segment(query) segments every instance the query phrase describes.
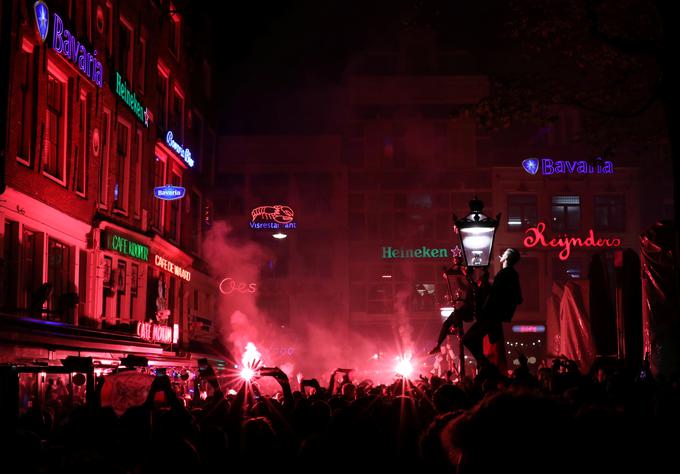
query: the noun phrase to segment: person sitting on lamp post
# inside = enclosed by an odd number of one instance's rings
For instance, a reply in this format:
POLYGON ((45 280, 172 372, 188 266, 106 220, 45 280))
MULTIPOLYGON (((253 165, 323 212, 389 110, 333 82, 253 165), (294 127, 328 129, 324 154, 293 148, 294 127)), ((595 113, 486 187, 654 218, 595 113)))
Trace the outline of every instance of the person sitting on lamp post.
MULTIPOLYGON (((483 346, 484 336, 488 336, 489 342, 497 345, 503 350, 503 322, 510 322, 518 305, 523 301, 520 285, 519 276, 514 266, 520 259, 520 252, 513 248, 507 248, 500 257, 502 268, 496 275, 485 303, 481 307, 476 321, 468 330, 463 338, 463 343, 476 359, 478 367, 489 365, 489 361, 483 353, 483 346)), ((499 353, 499 363, 504 355, 499 353)))

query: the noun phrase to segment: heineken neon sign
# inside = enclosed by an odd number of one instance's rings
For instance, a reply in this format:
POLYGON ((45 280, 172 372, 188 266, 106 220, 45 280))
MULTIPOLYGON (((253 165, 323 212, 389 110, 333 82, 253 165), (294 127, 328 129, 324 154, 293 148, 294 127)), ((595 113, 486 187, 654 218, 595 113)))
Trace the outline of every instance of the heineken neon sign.
MULTIPOLYGON (((65 29, 62 19, 58 14, 53 13, 53 31, 52 48, 76 65, 87 77, 100 87, 103 87, 103 67, 100 61, 96 59, 97 53, 97 49, 90 53, 85 47, 69 30, 65 29)), ((44 31, 46 36, 47 32, 41 24, 42 18, 37 16, 43 14, 48 7, 40 8, 40 12, 36 14, 36 18, 41 37, 44 31)))
POLYGON ((396 259, 419 258, 445 258, 462 255, 461 249, 457 246, 453 249, 449 250, 445 248, 431 248, 426 246, 422 246, 418 248, 401 248, 386 247, 382 247, 382 259, 396 259))
POLYGON ((174 140, 174 135, 172 131, 168 131, 166 135, 166 143, 177 155, 181 157, 184 162, 190 167, 194 167, 195 162, 192 158, 191 153, 189 149, 184 147, 174 140))
POLYGON ((139 102, 135 93, 131 92, 128 88, 127 82, 123 79, 119 73, 115 71, 115 92, 134 113, 139 120, 148 128, 149 110, 139 102))
POLYGON ((148 263, 149 251, 149 247, 143 244, 136 242, 116 233, 107 230, 102 241, 102 248, 115 251, 123 255, 131 257, 148 263))
POLYGON ((531 158, 525 159, 522 163, 523 169, 528 173, 534 175, 541 171, 541 175, 574 174, 614 174, 614 167, 612 162, 603 160, 598 157, 593 164, 584 160, 576 161, 553 160, 549 158, 531 158))

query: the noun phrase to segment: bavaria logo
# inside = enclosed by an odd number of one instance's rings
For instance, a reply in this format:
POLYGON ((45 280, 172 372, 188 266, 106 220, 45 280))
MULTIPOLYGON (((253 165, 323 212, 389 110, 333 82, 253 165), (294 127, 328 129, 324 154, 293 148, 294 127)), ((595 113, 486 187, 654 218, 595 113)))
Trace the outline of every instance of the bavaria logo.
POLYGON ((185 188, 177 186, 166 185, 166 186, 154 188, 154 194, 156 198, 164 200, 173 200, 183 198, 185 194, 185 188))
POLYGON ((49 28, 49 10, 46 4, 41 0, 34 3, 34 10, 36 22, 36 25, 42 41, 44 42, 48 34, 49 28))
POLYGON ((534 175, 538 172, 538 168, 539 164, 537 159, 533 158, 528 158, 530 159, 525 159, 522 163, 522 168, 523 166, 524 170, 533 175, 534 175))

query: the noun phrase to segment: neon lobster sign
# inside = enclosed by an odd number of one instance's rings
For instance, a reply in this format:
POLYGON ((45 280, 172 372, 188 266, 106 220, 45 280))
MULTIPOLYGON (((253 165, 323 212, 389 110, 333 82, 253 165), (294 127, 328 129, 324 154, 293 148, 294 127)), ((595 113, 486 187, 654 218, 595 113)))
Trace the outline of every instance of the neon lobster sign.
POLYGON ((525 248, 532 248, 537 246, 559 248, 563 249, 558 254, 560 260, 568 260, 572 248, 579 247, 605 247, 609 248, 622 246, 620 238, 604 239, 600 238, 596 239, 594 235, 594 231, 590 228, 588 236, 584 239, 573 237, 567 237, 553 238, 549 240, 543 235, 546 227, 545 223, 541 222, 534 227, 528 229, 524 232, 528 235, 524 239, 523 243, 525 248))
POLYGON ((273 205, 269 206, 262 206, 254 208, 251 212, 252 219, 249 226, 254 229, 269 229, 290 228, 296 228, 296 223, 293 222, 294 216, 294 211, 289 206, 283 205, 273 205), (273 221, 271 222, 255 222, 257 221, 273 221))

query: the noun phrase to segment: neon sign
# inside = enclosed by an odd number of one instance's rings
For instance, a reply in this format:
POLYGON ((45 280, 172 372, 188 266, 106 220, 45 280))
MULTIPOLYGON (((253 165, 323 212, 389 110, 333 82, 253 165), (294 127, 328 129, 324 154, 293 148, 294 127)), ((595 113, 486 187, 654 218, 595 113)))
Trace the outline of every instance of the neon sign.
POLYGON ((137 322, 136 332, 137 336, 144 340, 156 343, 169 344, 173 343, 174 337, 172 327, 143 322, 137 322))
POLYGON ((541 170, 542 175, 567 174, 614 174, 614 167, 612 161, 605 161, 598 157, 593 164, 584 160, 576 161, 570 161, 554 160, 547 158, 532 158, 526 159, 522 162, 522 166, 525 171, 530 174, 535 175, 541 170))
POLYGON ((177 186, 165 185, 166 186, 158 187, 154 187, 154 196, 159 199, 166 200, 174 200, 182 198, 185 196, 185 188, 177 186))
POLYGON ((546 329, 545 325, 512 325, 512 332, 517 333, 544 333, 546 329))
POLYGON ((524 232, 528 234, 523 241, 525 248, 532 248, 539 245, 545 247, 562 248, 558 255, 561 260, 567 260, 570 255, 571 249, 575 247, 619 247, 622 241, 618 238, 608 239, 595 239, 594 232, 591 228, 588 235, 585 239, 570 237, 552 238, 548 242, 543 234, 546 227, 545 223, 540 222, 534 227, 528 229, 524 232))
POLYGON ((295 228, 297 223, 293 222, 294 216, 294 212, 291 207, 284 205, 274 205, 270 206, 262 206, 255 208, 251 211, 251 215, 252 219, 249 226, 254 229, 275 229, 284 228, 288 229, 295 228), (261 221, 274 221, 272 222, 254 222, 258 220, 261 221))
MULTIPOLYGON (((52 48, 75 64, 85 75, 100 87, 103 87, 103 67, 100 61, 96 59, 97 52, 95 49, 93 54, 89 53, 83 44, 76 40, 75 36, 68 30, 65 29, 62 20, 58 14, 54 13, 52 48)), ((38 26, 40 29, 40 19, 38 19, 38 26)))
MULTIPOLYGON (((382 247, 382 259, 395 259, 418 258, 449 258, 449 251, 445 248, 438 248, 433 249, 426 246, 423 246, 419 248, 404 248, 382 247)), ((462 251, 458 245, 453 249, 451 249, 451 256, 455 257, 459 257, 462 255, 462 251)))
POLYGON ((155 255, 154 260, 154 264, 158 267, 163 269, 174 275, 179 277, 187 281, 187 282, 191 280, 191 273, 182 267, 175 264, 165 259, 159 255, 155 255))
POLYGON ((115 74, 115 84, 116 82, 115 91, 116 93, 134 113, 139 120, 148 128, 149 110, 138 102, 137 95, 128 89, 126 82, 117 71, 115 74))
POLYGON ((127 256, 132 257, 147 262, 148 260, 149 247, 112 232, 106 231, 103 239, 102 240, 102 248, 112 250, 127 256))
POLYGON ((172 131, 168 131, 166 135, 166 143, 177 155, 181 157, 186 164, 190 167, 194 167, 196 161, 192 159, 191 153, 189 149, 182 146, 174 140, 174 136, 172 131))
POLYGON ((251 283, 247 284, 243 282, 237 282, 233 279, 228 277, 224 279, 220 282, 219 291, 223 294, 228 295, 237 292, 243 294, 256 292, 256 283, 251 283))
POLYGON ((34 3, 34 11, 37 28, 43 44, 45 40, 49 31, 49 10, 47 6, 43 1, 39 0, 34 3))

